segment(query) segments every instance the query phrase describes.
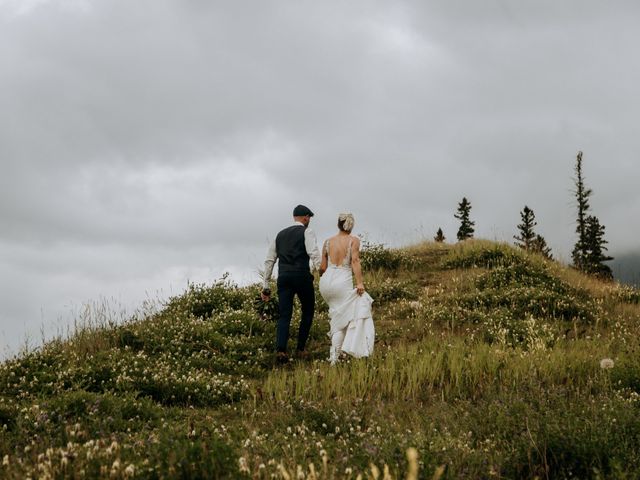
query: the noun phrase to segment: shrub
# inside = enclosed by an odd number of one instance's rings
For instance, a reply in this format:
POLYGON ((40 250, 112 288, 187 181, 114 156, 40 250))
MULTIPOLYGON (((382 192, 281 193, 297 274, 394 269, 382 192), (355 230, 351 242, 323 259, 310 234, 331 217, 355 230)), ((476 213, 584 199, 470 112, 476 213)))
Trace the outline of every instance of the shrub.
POLYGON ((0 396, 0 431, 6 426, 7 429, 10 430, 14 427, 18 413, 18 410, 15 404, 11 403, 4 398, 0 396))
POLYGON ((474 283, 475 291, 457 296, 457 301, 463 308, 508 309, 513 317, 523 319, 533 316, 539 318, 549 317, 570 320, 593 321, 600 312, 600 308, 587 292, 570 286, 552 275, 544 265, 532 264, 524 258, 519 258, 517 263, 508 263, 497 266, 477 278, 474 283))
POLYGON ((196 317, 209 317, 215 312, 219 312, 229 309, 233 309, 238 310, 243 308, 245 302, 251 299, 247 290, 239 288, 237 285, 228 279, 228 274, 224 274, 222 278, 210 286, 203 284, 189 284, 187 292, 181 295, 170 298, 163 313, 171 315, 188 313, 196 317))
POLYGON ((158 442, 144 455, 150 460, 150 464, 154 466, 152 478, 214 479, 235 479, 244 477, 238 470, 238 455, 234 448, 225 441, 217 436, 205 431, 196 438, 185 438, 181 431, 175 432, 163 432, 158 442))
POLYGON ((545 471, 549 478, 600 478, 612 476, 619 479, 620 467, 636 471, 639 459, 634 454, 640 438, 640 422, 632 409, 620 402, 602 398, 596 402, 597 407, 593 410, 587 410, 582 406, 571 406, 569 402, 557 401, 561 405, 551 405, 549 409, 541 412, 536 434, 538 449, 530 452, 531 460, 527 462, 520 458, 522 468, 527 465, 538 466, 533 473, 541 473, 545 471))
POLYGON ((640 303, 640 290, 639 288, 626 285, 622 285, 618 284, 610 289, 612 297, 615 299, 622 302, 632 304, 636 304, 640 303))
POLYGON ((543 321, 531 316, 524 318, 515 318, 509 310, 502 309, 491 312, 482 326, 482 331, 484 339, 487 343, 495 343, 512 348, 520 347, 526 350, 533 350, 551 347, 556 342, 557 337, 551 326, 543 321))
POLYGON ((640 394, 640 360, 636 352, 630 352, 630 354, 626 355, 615 363, 615 367, 611 371, 611 382, 619 388, 628 389, 640 394))
POLYGON ((62 352, 53 348, 44 348, 43 350, 31 352, 20 357, 5 362, 0 365, 0 394, 18 398, 22 398, 56 393, 59 389, 61 384, 60 367, 66 363, 62 352))
POLYGON ((375 282, 367 286, 367 291, 378 305, 392 301, 402 299, 416 299, 418 295, 412 285, 408 283, 388 278, 381 282, 375 282))
POLYGON ((454 248, 444 261, 444 267, 449 269, 460 268, 473 268, 477 267, 486 268, 493 268, 501 265, 505 265, 522 262, 523 255, 509 246, 497 244, 486 245, 482 242, 479 242, 454 248))
POLYGON ((382 244, 376 244, 363 240, 361 244, 361 248, 360 257, 363 270, 367 271, 383 269, 393 271, 398 270, 409 257, 402 251, 389 249, 382 244))
POLYGON ((515 286, 531 286, 533 287, 544 286, 561 291, 565 291, 569 288, 550 273, 548 269, 542 266, 532 264, 522 257, 518 262, 510 262, 496 266, 490 271, 478 278, 475 283, 479 289, 500 288, 515 286))
POLYGON ((136 333, 132 328, 127 326, 123 327, 114 329, 114 333, 116 338, 115 341, 116 346, 123 348, 129 347, 135 351, 143 349, 144 345, 144 341, 141 336, 136 333))

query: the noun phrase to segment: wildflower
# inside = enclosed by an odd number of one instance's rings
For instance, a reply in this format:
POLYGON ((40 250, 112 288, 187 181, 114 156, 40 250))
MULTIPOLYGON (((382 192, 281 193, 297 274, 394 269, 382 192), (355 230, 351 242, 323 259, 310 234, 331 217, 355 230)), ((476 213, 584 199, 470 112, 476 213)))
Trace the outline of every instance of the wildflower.
POLYGON ((132 477, 135 473, 135 467, 133 464, 129 464, 124 471, 125 477, 132 477))
POLYGON ((2 465, 4 466, 8 466, 9 464, 9 456, 8 454, 3 457, 2 465))
POLYGON ((608 358, 605 358, 600 361, 600 368, 603 369, 610 369, 614 367, 614 362, 612 359, 608 358))
POLYGON ((240 472, 245 473, 249 473, 250 471, 249 467, 248 469, 247 461, 245 457, 240 457, 238 460, 239 470, 240 472))

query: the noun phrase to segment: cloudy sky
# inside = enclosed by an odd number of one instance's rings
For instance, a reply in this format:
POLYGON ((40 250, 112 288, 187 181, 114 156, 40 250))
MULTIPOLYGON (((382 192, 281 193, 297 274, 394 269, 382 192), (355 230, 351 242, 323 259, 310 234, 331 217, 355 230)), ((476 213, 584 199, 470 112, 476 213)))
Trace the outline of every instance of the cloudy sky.
POLYGON ((525 203, 536 212, 538 227, 559 258, 568 260, 574 236, 571 178, 577 150, 583 150, 586 181, 594 191, 591 207, 606 227, 612 255, 639 250, 639 212, 640 86, 640 4, 634 1, 544 0, 247 1, 155 0, 0 0, 0 327, 2 355, 60 331, 83 314, 83 306, 117 317, 132 314, 145 300, 160 300, 183 291, 188 282, 210 282, 228 270, 239 284, 255 281, 270 239, 289 222, 293 206, 302 202, 317 212, 312 225, 321 239, 332 233, 338 211, 353 211, 357 230, 375 241, 397 246, 432 237, 439 226, 451 240, 458 226, 452 214, 463 195, 471 199, 478 237, 510 241, 525 203))

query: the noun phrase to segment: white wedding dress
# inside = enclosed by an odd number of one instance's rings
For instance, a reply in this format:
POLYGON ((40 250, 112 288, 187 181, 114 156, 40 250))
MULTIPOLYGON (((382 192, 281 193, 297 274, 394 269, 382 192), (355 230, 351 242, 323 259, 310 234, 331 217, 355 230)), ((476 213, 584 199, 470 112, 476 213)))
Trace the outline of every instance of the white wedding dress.
POLYGON ((357 291, 353 286, 353 274, 351 266, 351 241, 349 245, 345 257, 339 266, 332 263, 329 253, 331 241, 327 240, 323 246, 323 254, 328 257, 328 267, 320 279, 319 289, 322 296, 329 306, 330 326, 329 334, 332 344, 330 352, 330 360, 332 364, 336 363, 341 351, 357 358, 371 356, 374 347, 375 331, 371 311, 372 298, 366 292, 361 295, 357 295, 357 291))

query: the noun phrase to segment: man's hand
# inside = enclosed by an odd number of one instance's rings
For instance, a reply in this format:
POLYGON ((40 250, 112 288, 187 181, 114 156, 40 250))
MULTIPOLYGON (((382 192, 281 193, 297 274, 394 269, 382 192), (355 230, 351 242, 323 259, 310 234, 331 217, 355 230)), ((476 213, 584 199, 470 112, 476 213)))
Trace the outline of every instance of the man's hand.
POLYGON ((261 298, 263 302, 268 302, 270 299, 271 294, 271 290, 268 288, 266 288, 262 290, 261 294, 261 298))

